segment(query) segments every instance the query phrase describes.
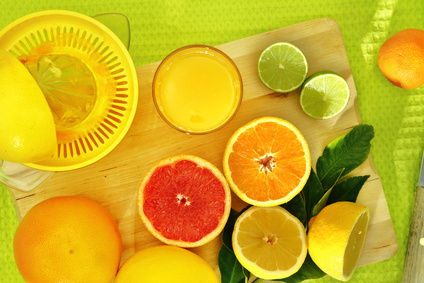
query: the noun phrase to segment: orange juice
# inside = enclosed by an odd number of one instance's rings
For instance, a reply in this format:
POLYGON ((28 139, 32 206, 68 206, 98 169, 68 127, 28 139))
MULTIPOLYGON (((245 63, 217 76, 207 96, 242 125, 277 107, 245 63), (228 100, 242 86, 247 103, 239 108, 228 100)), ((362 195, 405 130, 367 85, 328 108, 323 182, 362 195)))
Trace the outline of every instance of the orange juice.
POLYGON ((210 132, 219 129, 229 121, 235 114, 241 102, 242 96, 242 80, 237 68, 231 59, 219 50, 208 46, 194 45, 181 48, 168 55, 158 68, 153 81, 153 95, 156 107, 163 118, 172 126, 183 132, 197 134, 210 132))

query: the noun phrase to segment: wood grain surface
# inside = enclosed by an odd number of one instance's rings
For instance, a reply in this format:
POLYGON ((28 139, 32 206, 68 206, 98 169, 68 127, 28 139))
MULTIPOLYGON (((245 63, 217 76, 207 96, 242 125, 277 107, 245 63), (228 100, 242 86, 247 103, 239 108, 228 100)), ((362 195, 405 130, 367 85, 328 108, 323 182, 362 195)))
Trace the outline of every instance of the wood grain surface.
MULTIPOLYGON (((242 105, 234 119, 222 129, 208 135, 188 135, 171 128, 161 118, 154 107, 151 88, 153 76, 159 62, 143 66, 137 68, 140 93, 139 102, 136 116, 130 130, 120 144, 108 155, 92 165, 72 171, 58 172, 44 184, 30 192, 22 192, 10 188, 10 193, 14 196, 17 213, 22 216, 33 206, 43 200, 58 195, 78 195, 97 201, 108 209, 116 220, 122 235, 124 248, 122 258, 123 262, 136 251, 147 247, 161 244, 145 228, 138 215, 136 202, 138 187, 142 179, 152 165, 164 158, 179 154, 193 154, 210 161, 222 170, 222 157, 227 140, 236 129, 253 119, 263 116, 274 116, 283 118, 294 124, 304 135, 310 147, 313 167, 327 144, 361 122, 357 106, 357 95, 340 28, 335 20, 328 18, 322 18, 282 28, 239 40, 216 46, 232 58, 242 74, 244 93, 242 105), (322 70, 330 70, 338 73, 346 79, 352 92, 348 106, 343 113, 329 120, 315 120, 303 113, 299 103, 298 90, 287 94, 274 93, 262 84, 257 73, 257 63, 260 53, 271 44, 284 41, 293 43, 303 51, 309 63, 309 74, 322 70)), ((390 258, 396 253, 398 245, 381 182, 370 157, 363 165, 351 173, 351 175, 371 175, 358 197, 358 202, 370 207, 371 215, 369 231, 359 265, 366 265, 390 258)), ((209 261, 218 274, 217 258, 221 243, 220 236, 211 242, 201 247, 190 249, 209 261)), ((246 205, 233 194, 233 208, 239 210, 246 205)))

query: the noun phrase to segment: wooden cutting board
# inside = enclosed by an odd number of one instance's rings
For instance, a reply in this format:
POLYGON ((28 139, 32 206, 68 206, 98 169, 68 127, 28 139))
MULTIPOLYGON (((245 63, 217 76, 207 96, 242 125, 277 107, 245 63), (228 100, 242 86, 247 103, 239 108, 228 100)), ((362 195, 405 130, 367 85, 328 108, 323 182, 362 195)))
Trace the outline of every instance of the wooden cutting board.
MULTIPOLYGON (((57 195, 78 195, 97 201, 108 209, 117 221, 123 240, 123 261, 140 249, 160 244, 145 228, 138 215, 136 201, 138 187, 143 177, 152 165, 164 158, 179 154, 193 154, 210 161, 222 170, 222 157, 227 140, 236 129, 253 119, 263 116, 276 116, 290 121, 303 133, 310 147, 313 166, 327 144, 334 139, 346 133, 354 126, 361 122, 357 106, 357 95, 339 25, 333 19, 322 18, 279 29, 217 46, 234 60, 242 75, 244 91, 242 106, 233 120, 221 130, 210 134, 193 136, 176 131, 166 124, 157 113, 153 103, 151 89, 153 76, 159 62, 143 66, 137 68, 140 92, 139 104, 135 120, 123 141, 106 157, 90 166, 72 171, 55 173, 47 182, 30 192, 22 192, 10 188, 11 193, 14 197, 18 215, 23 216, 33 206, 43 200, 57 195), (342 114, 331 119, 323 121, 313 119, 303 113, 299 104, 298 91, 287 94, 273 93, 262 84, 257 74, 257 63, 260 53, 271 44, 282 41, 291 42, 303 51, 309 63, 309 74, 322 70, 329 70, 339 73, 347 80, 351 91, 351 98, 348 106, 342 114)), ((362 166, 354 171, 352 175, 371 175, 358 197, 358 202, 370 207, 371 217, 368 235, 359 265, 365 265, 388 259, 396 253, 398 245, 380 179, 370 157, 362 166)), ((217 258, 221 243, 220 237, 209 243, 192 250, 207 260, 219 274, 217 258)), ((233 208, 239 210, 246 205, 233 194, 233 208)))

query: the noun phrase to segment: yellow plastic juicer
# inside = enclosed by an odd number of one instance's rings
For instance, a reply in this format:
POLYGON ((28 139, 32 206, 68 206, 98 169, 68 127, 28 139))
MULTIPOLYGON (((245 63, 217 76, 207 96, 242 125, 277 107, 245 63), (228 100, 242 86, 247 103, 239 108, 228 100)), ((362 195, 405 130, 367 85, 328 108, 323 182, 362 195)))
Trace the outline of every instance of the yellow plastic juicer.
POLYGON ((8 51, 17 57, 28 69, 39 85, 50 107, 55 121, 58 144, 56 154, 51 158, 38 163, 24 164, 32 168, 50 171, 64 171, 86 166, 100 159, 114 149, 127 133, 135 114, 138 100, 138 85, 135 67, 129 53, 117 36, 104 25, 90 17, 75 12, 54 10, 34 13, 23 17, 10 24, 0 32, 0 48, 8 51))

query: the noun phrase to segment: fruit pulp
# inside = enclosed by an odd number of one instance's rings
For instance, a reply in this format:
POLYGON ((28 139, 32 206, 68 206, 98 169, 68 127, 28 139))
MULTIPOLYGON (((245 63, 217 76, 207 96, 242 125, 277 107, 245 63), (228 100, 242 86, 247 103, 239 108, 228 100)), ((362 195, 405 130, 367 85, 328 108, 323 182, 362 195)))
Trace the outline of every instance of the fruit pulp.
POLYGON ((303 111, 312 118, 319 119, 329 119, 341 113, 346 107, 349 101, 350 93, 349 87, 345 79, 336 73, 328 71, 320 71, 309 77, 301 87, 300 96, 300 103, 303 111))
POLYGON ((287 93, 299 88, 306 78, 308 71, 308 64, 305 56, 301 50, 293 44, 285 42, 280 42, 272 45, 265 49, 261 54, 258 63, 258 73, 261 80, 265 86, 276 92, 287 93))
POLYGON ((143 179, 139 189, 138 198, 138 205, 140 217, 148 230, 157 238, 167 244, 183 247, 194 247, 203 245, 215 238, 223 229, 228 219, 231 207, 231 196, 230 189, 224 176, 214 165, 196 156, 188 155, 179 155, 164 159, 152 167, 143 179))
POLYGON ((47 54, 40 56, 36 62, 28 62, 25 64, 38 83, 46 98, 52 111, 55 123, 59 127, 71 128, 81 123, 91 112, 95 104, 97 96, 96 82, 94 76, 88 67, 76 57, 65 54, 47 54))
POLYGON ((240 105, 242 93, 241 77, 236 67, 229 57, 218 50, 207 46, 189 46, 177 50, 169 55, 162 63, 156 72, 153 84, 153 94, 156 106, 164 119, 175 128, 188 133, 204 133, 218 129, 231 119, 240 105))
POLYGON ((19 60, 23 63, 35 79, 43 93, 51 109, 55 122, 58 141, 70 141, 81 136, 88 129, 92 129, 98 122, 96 118, 104 115, 116 93, 116 82, 109 69, 107 60, 103 59, 101 55, 94 45, 76 33, 58 35, 53 39, 44 42, 33 48, 26 54, 17 55, 19 60))

